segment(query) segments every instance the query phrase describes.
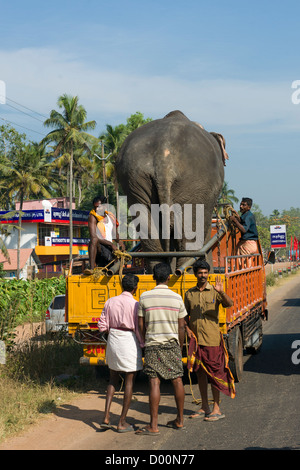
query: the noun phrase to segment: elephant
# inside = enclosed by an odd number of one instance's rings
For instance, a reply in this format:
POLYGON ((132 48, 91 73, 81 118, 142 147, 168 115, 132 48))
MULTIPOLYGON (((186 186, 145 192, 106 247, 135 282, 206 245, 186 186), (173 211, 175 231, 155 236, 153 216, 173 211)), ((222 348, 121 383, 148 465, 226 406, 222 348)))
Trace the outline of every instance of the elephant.
MULTIPOLYGON (((225 161, 228 157, 225 148, 225 140, 221 134, 207 132, 201 125, 188 119, 181 111, 176 110, 169 113, 163 118, 151 121, 133 131, 125 140, 116 158, 115 165, 117 179, 127 197, 128 206, 139 204, 145 208, 144 212, 146 233, 141 239, 142 251, 151 252, 174 251, 193 251, 199 229, 197 222, 197 217, 204 215, 201 231, 203 235, 200 248, 210 239, 212 214, 223 185, 225 161), (158 236, 154 239, 150 227, 153 222, 152 208, 164 205, 176 207, 176 210, 170 212, 169 228, 171 236, 163 237, 161 232, 164 215, 160 220, 158 230, 158 236), (188 207, 192 215, 191 224, 192 228, 187 235, 182 215, 188 207), (181 224, 181 237, 178 236, 179 224, 181 224)), ((185 258, 176 258, 177 267, 185 263, 185 258)), ((154 256, 152 260, 152 265, 158 261, 154 256)))

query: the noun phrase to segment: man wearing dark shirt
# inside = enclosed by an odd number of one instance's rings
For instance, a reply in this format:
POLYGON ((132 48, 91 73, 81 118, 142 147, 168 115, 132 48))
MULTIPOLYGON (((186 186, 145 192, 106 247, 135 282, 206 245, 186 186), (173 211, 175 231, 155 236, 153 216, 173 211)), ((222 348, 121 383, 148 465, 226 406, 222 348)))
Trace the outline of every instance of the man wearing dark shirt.
POLYGON ((240 205, 240 210, 241 214, 240 218, 234 217, 236 216, 231 216, 230 219, 238 229, 241 233, 241 237, 237 245, 236 250, 236 255, 248 255, 260 252, 257 244, 258 238, 258 233, 254 216, 250 209, 251 209, 252 205, 252 199, 248 198, 242 198, 240 205))

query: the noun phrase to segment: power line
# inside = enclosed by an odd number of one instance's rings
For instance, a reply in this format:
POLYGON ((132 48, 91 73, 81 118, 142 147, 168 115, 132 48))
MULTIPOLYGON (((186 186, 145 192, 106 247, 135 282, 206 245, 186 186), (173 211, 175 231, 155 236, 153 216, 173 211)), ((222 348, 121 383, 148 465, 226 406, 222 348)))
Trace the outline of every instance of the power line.
MULTIPOLYGON (((47 119, 48 117, 26 106, 21 104, 16 101, 11 99, 6 96, 6 101, 8 100, 9 101, 31 112, 47 119)), ((0 117, 2 120, 9 123, 24 129, 28 131, 33 132, 42 136, 45 137, 45 135, 38 131, 34 130, 22 125, 16 123, 16 122, 0 117)), ((44 123, 44 121, 43 121, 37 117, 30 114, 6 102, 7 107, 8 106, 42 123, 44 123)))
POLYGON ((31 132, 33 132, 43 136, 44 138, 45 136, 46 135, 39 132, 32 129, 30 129, 24 126, 18 124, 14 122, 1 117, 0 115, 0 119, 4 121, 17 126, 25 129, 31 132))
POLYGON ((26 112, 21 110, 14 106, 7 103, 6 104, 6 105, 26 115, 40 122, 44 123, 45 122, 40 119, 27 113, 26 112))
POLYGON ((11 99, 7 97, 6 96, 6 100, 8 100, 26 109, 47 119, 49 117, 45 115, 31 109, 11 99))

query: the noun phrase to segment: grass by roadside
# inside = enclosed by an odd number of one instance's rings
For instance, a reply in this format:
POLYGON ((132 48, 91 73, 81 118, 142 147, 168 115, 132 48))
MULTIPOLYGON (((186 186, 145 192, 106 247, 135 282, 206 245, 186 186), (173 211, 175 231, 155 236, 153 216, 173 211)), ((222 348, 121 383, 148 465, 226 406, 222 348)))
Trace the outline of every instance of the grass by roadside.
POLYGON ((300 270, 299 269, 295 269, 290 272, 291 273, 285 272, 283 270, 281 277, 279 277, 278 273, 269 273, 266 277, 267 294, 269 294, 275 289, 283 285, 289 281, 291 280, 291 278, 298 274, 300 274, 300 270))
POLYGON ((21 346, 7 352, 6 365, 0 365, 0 395, 1 399, 0 414, 0 442, 6 438, 11 437, 37 421, 42 416, 55 412, 56 407, 64 403, 70 403, 74 398, 87 391, 100 386, 96 380, 94 368, 84 367, 79 366, 79 358, 82 354, 81 347, 69 338, 59 337, 55 339, 46 339, 34 338, 21 346))

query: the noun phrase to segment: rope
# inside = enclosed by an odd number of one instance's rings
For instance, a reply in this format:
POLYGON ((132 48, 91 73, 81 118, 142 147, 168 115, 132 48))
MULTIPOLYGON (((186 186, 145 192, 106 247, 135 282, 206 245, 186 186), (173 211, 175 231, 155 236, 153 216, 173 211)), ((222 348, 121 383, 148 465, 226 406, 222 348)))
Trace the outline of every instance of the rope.
POLYGON ((105 269, 107 268, 101 267, 98 267, 94 268, 92 276, 93 277, 93 281, 96 282, 98 281, 101 276, 105 275, 105 269))
MULTIPOLYGON (((126 262, 130 261, 132 258, 130 254, 126 252, 124 252, 120 250, 115 250, 113 253, 115 257, 115 258, 104 267, 98 267, 94 268, 92 275, 93 282, 97 282, 102 276, 106 275, 109 266, 115 263, 116 259, 120 259, 120 265, 119 274, 120 282, 121 284, 123 270, 125 263, 126 262)), ((109 283, 108 281, 107 285, 108 293, 108 298, 110 298, 109 283)))
POLYGON ((112 253, 115 255, 115 258, 104 267, 98 267, 94 268, 93 273, 93 280, 95 281, 99 280, 101 276, 106 274, 108 267, 116 261, 116 259, 121 259, 121 267, 123 271, 124 264, 132 259, 132 258, 130 254, 126 252, 122 252, 121 250, 116 250, 112 253))
POLYGON ((116 250, 112 253, 117 257, 115 258, 120 259, 119 277, 121 283, 122 278, 123 270, 125 264, 132 259, 132 257, 129 253, 121 251, 122 250, 116 250))
MULTIPOLYGON (((190 391, 193 398, 193 403, 195 403, 198 405, 200 404, 202 400, 201 399, 197 399, 194 394, 193 389, 192 383, 191 374, 190 370, 188 368, 188 374, 190 391)), ((182 298, 184 297, 185 289, 185 282, 186 278, 187 270, 193 266, 189 266, 185 268, 183 272, 181 287, 181 294, 182 298)), ((185 334, 185 343, 186 353, 186 357, 188 357, 188 341, 187 334, 185 334)), ((209 400, 209 403, 213 402, 211 401, 213 400, 209 400)))
POLYGON ((226 219, 226 220, 230 221, 229 217, 231 216, 229 215, 235 215, 233 216, 239 217, 239 215, 237 211, 231 206, 229 205, 225 205, 223 209, 224 215, 226 219), (230 210, 231 214, 229 212, 230 210))
POLYGON ((225 205, 223 209, 224 215, 229 224, 231 234, 233 243, 233 247, 235 251, 236 237, 236 235, 238 230, 236 226, 230 221, 230 216, 232 215, 238 218, 239 218, 239 214, 238 213, 232 206, 228 205, 225 205))
MULTIPOLYGON (((200 398, 197 399, 194 394, 193 389, 192 379, 191 378, 191 373, 189 369, 188 371, 189 384, 190 388, 191 394, 193 398, 193 401, 191 401, 197 405, 199 405, 202 401, 202 399, 200 398)), ((185 341, 186 349, 186 353, 188 357, 188 350, 187 333, 186 335, 185 341)), ((213 399, 208 399, 208 403, 210 404, 213 403, 213 399)))

